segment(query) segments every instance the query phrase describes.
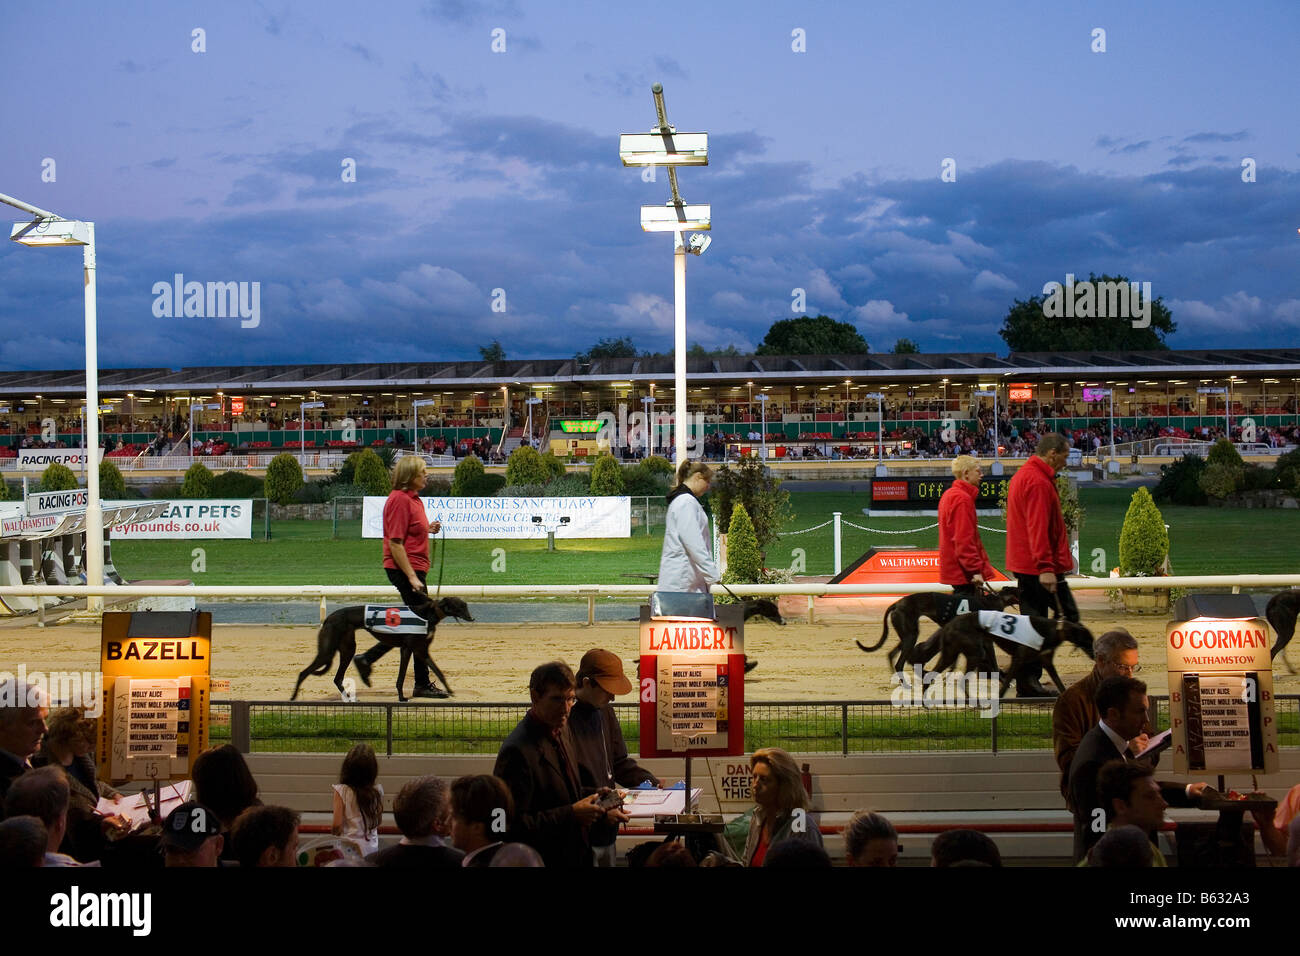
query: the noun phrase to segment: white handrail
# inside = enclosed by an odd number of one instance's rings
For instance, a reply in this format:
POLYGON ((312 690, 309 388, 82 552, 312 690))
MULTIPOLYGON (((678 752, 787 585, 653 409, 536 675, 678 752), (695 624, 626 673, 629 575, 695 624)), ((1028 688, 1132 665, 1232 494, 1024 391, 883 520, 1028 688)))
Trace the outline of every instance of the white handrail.
MULTIPOLYGON (((24 585, 0 587, 0 596, 72 596, 140 597, 159 596, 210 597, 355 598, 392 594, 392 587, 339 585, 335 586, 221 586, 135 585, 115 586, 24 585)), ((1068 580, 1071 590, 1146 589, 1212 587, 1267 588, 1300 587, 1300 574, 1244 574, 1240 575, 1189 575, 1154 577, 1075 577, 1068 580)), ((444 585, 442 590, 449 594, 487 598, 548 596, 591 597, 601 596, 622 597, 644 596, 655 589, 651 585, 444 585)), ((799 595, 818 596, 896 594, 942 590, 944 586, 933 582, 871 584, 735 584, 728 587, 737 595, 799 595)), ((1014 582, 989 582, 992 588, 1014 586, 1014 582)), ((727 592, 715 585, 712 592, 719 597, 727 592)))

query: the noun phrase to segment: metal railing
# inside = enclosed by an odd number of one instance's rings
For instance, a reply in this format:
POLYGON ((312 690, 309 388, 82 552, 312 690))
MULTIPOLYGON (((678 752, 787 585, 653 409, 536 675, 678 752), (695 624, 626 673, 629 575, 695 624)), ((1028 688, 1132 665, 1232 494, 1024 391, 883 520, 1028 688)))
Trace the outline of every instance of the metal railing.
MULTIPOLYGON (((776 745, 796 753, 918 753, 940 751, 989 752, 993 753, 1050 750, 1052 746, 1051 716, 1054 699, 1001 699, 998 712, 991 715, 977 707, 927 707, 884 700, 751 702, 745 706, 745 749, 776 745)), ((242 752, 290 752, 345 753, 354 743, 365 742, 385 754, 495 755, 501 743, 528 710, 528 703, 415 703, 240 701, 217 701, 212 704, 212 743, 231 743, 242 752)), ((1300 747, 1300 695, 1276 695, 1275 702, 1280 747, 1300 747)), ((638 704, 613 704, 630 752, 639 746, 638 704)), ((1168 697, 1151 696, 1152 726, 1169 726, 1168 697)))

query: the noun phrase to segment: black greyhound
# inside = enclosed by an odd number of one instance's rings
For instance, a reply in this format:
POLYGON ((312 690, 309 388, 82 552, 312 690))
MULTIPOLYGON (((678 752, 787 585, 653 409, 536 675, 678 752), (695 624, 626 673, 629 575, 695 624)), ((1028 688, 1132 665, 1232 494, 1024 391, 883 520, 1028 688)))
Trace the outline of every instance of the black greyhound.
POLYGON ((899 644, 888 653, 891 669, 901 673, 907 665, 915 662, 924 663, 929 659, 915 656, 921 617, 927 617, 942 627, 960 613, 982 610, 1004 610, 1010 606, 1019 604, 1020 596, 1018 587, 1010 586, 996 591, 982 591, 963 608, 959 596, 937 592, 921 592, 907 595, 890 605, 884 612, 882 634, 878 643, 868 648, 859 641, 854 641, 863 652, 877 651, 887 640, 891 620, 900 639, 899 644))
POLYGON ((1290 590, 1275 594, 1266 605, 1265 617, 1274 628, 1278 636, 1270 656, 1275 659, 1281 653, 1290 673, 1297 673, 1283 652, 1294 635, 1298 615, 1300 611, 1300 591, 1290 590))
POLYGON ((1013 633, 1018 615, 1000 615, 992 631, 981 625, 979 611, 956 616, 915 649, 915 660, 927 662, 937 651, 941 656, 935 670, 942 671, 954 666, 959 655, 966 657, 967 671, 984 669, 990 672, 998 670, 993 644, 1007 653, 1012 660, 1001 676, 1000 696, 1005 694, 1008 687, 1027 663, 1038 659, 1062 693, 1066 688, 1054 666, 1053 657, 1057 648, 1065 641, 1075 644, 1091 659, 1095 657, 1091 632, 1082 625, 1059 618, 1028 617, 1031 626, 1043 640, 1041 648, 1037 650, 1001 635, 1013 633))
MULTIPOLYGON (((401 656, 397 685, 399 701, 406 701, 403 690, 407 668, 412 655, 423 661, 451 694, 451 689, 441 671, 428 653, 437 625, 444 619, 450 617, 467 621, 474 620, 465 602, 458 597, 445 597, 435 600, 416 592, 417 606, 413 608, 428 624, 425 634, 395 634, 372 630, 365 622, 365 605, 342 607, 326 617, 318 633, 318 652, 312 663, 300 673, 291 700, 295 700, 301 684, 309 676, 326 674, 336 652, 340 655, 340 664, 333 683, 344 694, 343 677, 356 652, 356 631, 365 630, 383 644, 400 648, 401 656)), ((400 615, 401 607, 394 605, 392 609, 400 615)))

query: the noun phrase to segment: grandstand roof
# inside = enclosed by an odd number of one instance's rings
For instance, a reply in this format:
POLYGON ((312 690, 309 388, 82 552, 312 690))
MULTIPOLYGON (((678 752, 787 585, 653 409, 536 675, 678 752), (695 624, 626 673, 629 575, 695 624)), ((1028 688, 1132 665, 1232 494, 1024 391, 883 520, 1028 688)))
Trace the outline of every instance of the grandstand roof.
MULTIPOLYGON (((1161 375, 1246 373, 1300 375, 1300 349, 1123 352, 1022 352, 1000 357, 992 353, 897 354, 689 357, 687 371, 694 383, 810 379, 824 381, 949 377, 967 379, 1028 374, 1095 377, 1100 374, 1161 375)), ((671 354, 626 358, 596 359, 586 364, 573 359, 530 359, 496 362, 380 363, 123 369, 100 370, 99 389, 107 393, 152 389, 161 392, 265 390, 438 387, 449 388, 499 387, 504 384, 600 384, 671 379, 674 369, 671 354)), ((84 393, 84 370, 0 372, 0 395, 22 393, 75 394, 84 393)))

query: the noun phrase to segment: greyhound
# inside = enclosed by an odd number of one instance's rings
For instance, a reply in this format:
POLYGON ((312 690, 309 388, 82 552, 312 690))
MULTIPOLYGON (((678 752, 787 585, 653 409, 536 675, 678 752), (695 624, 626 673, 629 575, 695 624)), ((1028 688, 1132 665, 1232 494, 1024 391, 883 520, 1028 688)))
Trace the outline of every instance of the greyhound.
POLYGON ((942 627, 959 614, 981 610, 1004 610, 1010 606, 1019 604, 1020 596, 1018 587, 1009 586, 998 591, 982 590, 972 599, 939 592, 923 592, 910 594, 891 604, 884 612, 882 635, 878 643, 870 647, 854 641, 863 652, 877 651, 887 640, 891 620, 900 639, 899 643, 888 655, 891 667, 900 674, 908 664, 915 662, 923 663, 929 659, 913 656, 919 635, 920 617, 927 617, 942 627))
POLYGON ((415 593, 416 611, 425 624, 424 633, 391 632, 388 627, 397 628, 403 624, 401 612, 407 610, 404 605, 383 608, 388 624, 377 620, 366 621, 366 605, 342 607, 326 617, 318 633, 318 651, 315 659, 299 675, 291 700, 296 699, 301 684, 309 676, 326 674, 336 652, 340 655, 340 665, 334 679, 335 686, 344 694, 342 679, 356 652, 356 631, 363 628, 381 643, 400 648, 401 656, 397 685, 399 701, 407 701, 402 691, 407 669, 412 654, 422 660, 451 694, 450 688, 443 674, 428 653, 437 625, 448 616, 469 622, 474 620, 465 602, 458 597, 444 597, 435 601, 419 591, 415 593))
POLYGON ((1295 633, 1298 612, 1300 614, 1300 591, 1290 590, 1275 594, 1269 601, 1264 615, 1277 632, 1278 637, 1270 656, 1275 659, 1281 653, 1290 673, 1295 674, 1296 670, 1285 655, 1285 649, 1295 633))
POLYGON ((1062 693, 1067 688, 1052 663, 1055 650, 1065 641, 1075 644, 1090 658, 1094 658, 1093 636, 1085 626, 1061 618, 1053 619, 1034 616, 1012 615, 985 611, 958 615, 915 649, 915 660, 926 661, 938 651, 941 655, 935 670, 940 671, 952 668, 959 656, 965 656, 968 671, 983 669, 992 672, 998 670, 993 644, 1011 656, 1010 666, 1001 676, 1000 696, 1005 695, 1007 688, 1027 663, 1037 658, 1062 693), (1010 637, 1021 637, 1024 621, 1041 640, 1041 646, 1036 649, 1010 637), (983 617, 991 627, 980 621, 983 617))

